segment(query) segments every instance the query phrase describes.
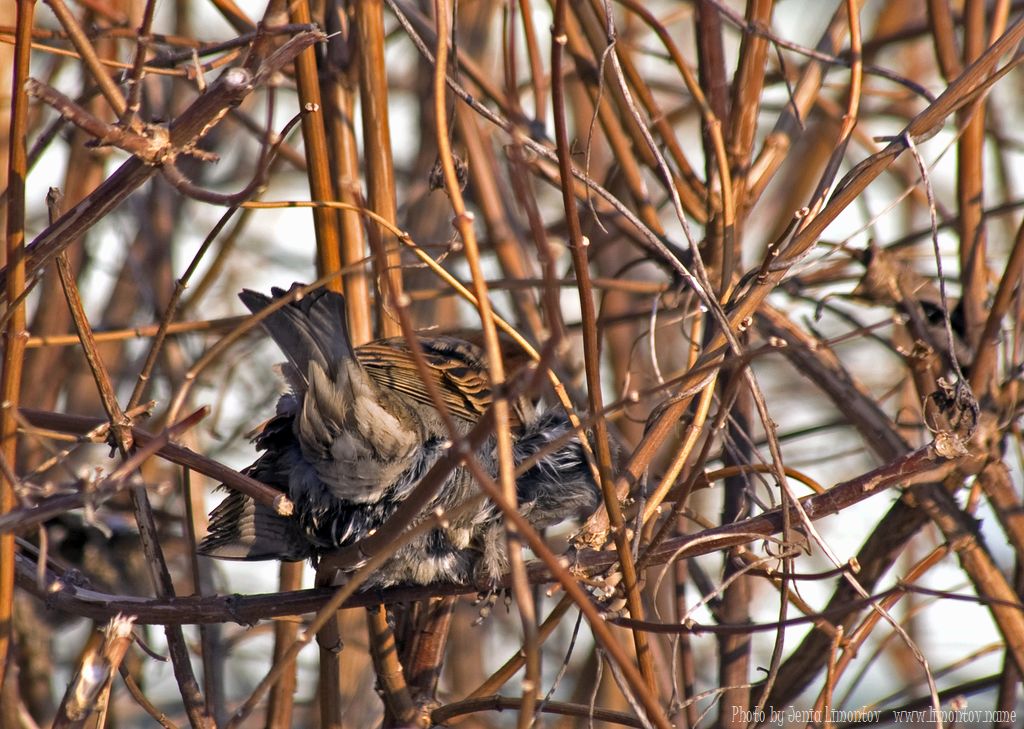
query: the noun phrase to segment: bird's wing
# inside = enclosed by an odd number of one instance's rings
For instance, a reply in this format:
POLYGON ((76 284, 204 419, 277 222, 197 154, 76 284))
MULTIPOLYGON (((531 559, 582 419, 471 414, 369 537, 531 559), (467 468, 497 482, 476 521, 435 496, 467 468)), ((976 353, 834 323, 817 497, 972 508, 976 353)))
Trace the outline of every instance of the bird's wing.
MULTIPOLYGON (((452 415, 468 422, 475 423, 491 404, 492 392, 481 350, 464 340, 446 337, 420 338, 429 374, 437 385, 443 399, 452 415)), ((431 398, 423 384, 412 353, 403 338, 393 338, 362 345, 356 348, 356 357, 377 384, 400 393, 418 403, 433 405, 431 398)), ((519 427, 522 418, 516 407, 512 409, 513 427, 519 427)))

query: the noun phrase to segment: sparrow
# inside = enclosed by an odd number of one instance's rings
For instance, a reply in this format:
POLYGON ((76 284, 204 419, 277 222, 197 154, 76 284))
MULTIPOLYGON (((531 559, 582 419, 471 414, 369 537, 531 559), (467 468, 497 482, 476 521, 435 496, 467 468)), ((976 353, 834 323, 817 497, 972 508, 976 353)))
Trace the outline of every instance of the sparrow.
MULTIPOLYGON (((294 514, 287 518, 237 492, 232 491, 210 514, 208 534, 197 547, 201 554, 220 559, 249 560, 316 561, 323 553, 355 544, 381 527, 450 446, 451 436, 421 380, 405 338, 382 339, 353 348, 348 333, 343 295, 321 288, 295 299, 262 319, 262 325, 287 358, 280 370, 290 389, 277 402, 276 412, 254 440, 261 455, 244 473, 286 494, 294 504, 294 514)), ((583 448, 563 410, 552 408, 539 412, 531 402, 521 399, 512 402, 513 458, 517 467, 530 459, 532 464, 515 480, 519 511, 534 528, 542 528, 593 513, 600 496, 583 448)), ((403 546, 364 583, 363 589, 438 582, 496 584, 508 565, 501 511, 488 499, 476 499, 479 504, 403 546)), ((491 404, 492 391, 482 350, 458 337, 418 337, 431 377, 441 394, 460 438, 468 434, 491 404)), ((442 509, 447 513, 481 493, 468 469, 460 465, 450 473, 422 514, 442 509)), ((244 289, 239 298, 254 315, 302 285, 295 283, 290 291, 273 288, 271 297, 244 289)), ((497 473, 496 439, 491 434, 474 455, 491 477, 497 473)))

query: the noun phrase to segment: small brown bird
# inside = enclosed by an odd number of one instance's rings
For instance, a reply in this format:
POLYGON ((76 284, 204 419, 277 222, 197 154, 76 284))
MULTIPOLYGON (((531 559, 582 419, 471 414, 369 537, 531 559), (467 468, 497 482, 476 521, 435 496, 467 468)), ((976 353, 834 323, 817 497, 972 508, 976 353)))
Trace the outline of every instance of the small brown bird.
MULTIPOLYGON (((449 434, 418 374, 405 339, 383 339, 353 349, 347 331, 343 296, 321 288, 280 308, 263 320, 263 325, 288 359, 281 369, 291 389, 277 403, 277 412, 254 441, 262 454, 245 473, 287 494, 296 506, 293 518, 282 517, 239 492, 231 492, 211 515, 208 535, 198 547, 201 554, 224 559, 301 561, 359 541, 382 526, 449 446, 449 434)), ((508 566, 498 508, 485 499, 478 506, 400 548, 366 583, 366 588, 438 582, 495 582, 508 566)), ((574 435, 526 470, 515 482, 520 511, 534 527, 543 528, 573 517, 583 518, 595 509, 600 498, 581 444, 574 435)), ((466 435, 490 405, 492 395, 481 350, 468 342, 450 336, 419 339, 430 372, 462 436, 466 435)), ((554 408, 538 414, 529 402, 517 402, 513 408, 514 460, 518 466, 573 430, 565 414, 554 408)), ((455 468, 423 513, 439 508, 449 511, 480 493, 467 468, 455 468)), ((495 439, 492 434, 475 455, 491 476, 496 473, 495 439)), ((239 296, 253 314, 273 303, 267 296, 246 289, 239 296)), ((273 301, 290 293, 274 288, 273 301)))

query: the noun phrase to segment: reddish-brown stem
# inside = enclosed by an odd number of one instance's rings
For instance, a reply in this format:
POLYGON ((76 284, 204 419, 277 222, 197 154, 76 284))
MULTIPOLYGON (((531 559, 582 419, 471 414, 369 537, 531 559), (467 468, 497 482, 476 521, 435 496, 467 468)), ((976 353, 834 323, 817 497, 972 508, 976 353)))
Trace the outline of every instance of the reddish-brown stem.
MULTIPOLYGON (((586 248, 587 244, 581 231, 574 192, 569 185, 572 175, 562 71, 562 50, 566 42, 565 29, 567 6, 563 0, 556 3, 552 49, 552 97, 559 165, 562 180, 562 196, 569 232, 569 243, 576 275, 583 321, 584 353, 591 413, 601 413, 603 409, 600 368, 600 359, 593 294, 590 287, 589 264, 586 248)), ((626 530, 614 482, 608 430, 602 417, 595 420, 593 441, 598 462, 601 489, 623 575, 623 586, 631 615, 640 620, 644 614, 629 536, 626 530)), ((645 635, 634 632, 634 643, 640 668, 649 689, 653 692, 655 685, 653 666, 645 635)))
MULTIPOLYGON (((8 302, 18 302, 25 288, 26 272, 25 229, 27 157, 28 97, 23 88, 29 73, 31 45, 30 41, 35 5, 34 0, 17 0, 16 49, 9 135, 10 143, 7 173, 5 248, 7 271, 5 291, 8 302)), ((0 450, 7 467, 0 476, 0 515, 10 512, 16 507, 15 483, 7 476, 17 464, 17 410, 19 403, 26 336, 25 301, 19 301, 9 315, 3 335, 3 360, 0 372, 0 450)), ((15 541, 13 533, 0 534, 0 690, 4 685, 9 659, 13 626, 15 541)))

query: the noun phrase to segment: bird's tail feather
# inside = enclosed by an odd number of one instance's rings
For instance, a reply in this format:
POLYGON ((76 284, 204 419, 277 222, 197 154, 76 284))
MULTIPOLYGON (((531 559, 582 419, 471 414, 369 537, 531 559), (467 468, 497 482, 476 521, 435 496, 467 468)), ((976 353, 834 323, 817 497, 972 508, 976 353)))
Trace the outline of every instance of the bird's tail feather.
MULTIPOLYGON (((341 294, 322 288, 311 292, 268 315, 261 323, 286 356, 300 379, 304 382, 308 376, 310 362, 314 361, 333 378, 339 363, 354 356, 346 324, 344 298, 341 294)), ((239 294, 240 299, 253 314, 258 313, 302 284, 295 283, 288 292, 276 287, 272 289, 273 298, 247 289, 239 294)))
POLYGON ((231 492, 211 513, 208 534, 197 547, 198 552, 206 556, 221 559, 254 561, 263 560, 302 561, 312 556, 312 548, 310 543, 303 535, 296 520, 278 515, 271 509, 238 492, 231 492))

